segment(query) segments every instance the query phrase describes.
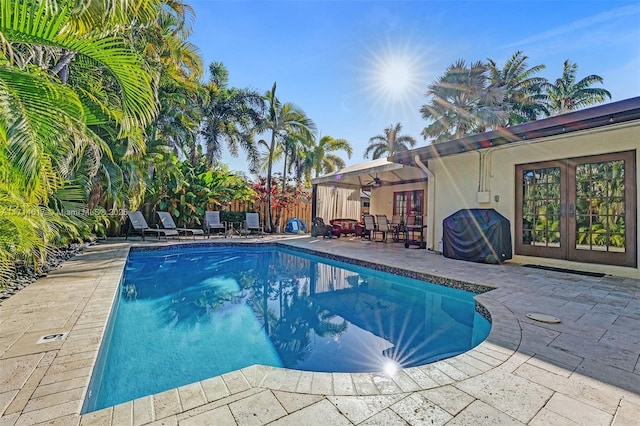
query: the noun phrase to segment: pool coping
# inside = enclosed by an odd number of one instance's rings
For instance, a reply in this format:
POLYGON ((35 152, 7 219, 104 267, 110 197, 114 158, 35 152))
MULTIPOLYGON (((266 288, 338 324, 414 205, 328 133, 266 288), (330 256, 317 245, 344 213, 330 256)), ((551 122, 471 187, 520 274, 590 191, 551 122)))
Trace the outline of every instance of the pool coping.
MULTIPOLYGON (((491 313, 492 327, 488 338, 476 347, 460 355, 423 366, 404 369, 393 375, 382 373, 315 373, 283 368, 255 365, 157 394, 138 399, 79 416, 98 354, 129 251, 132 246, 118 250, 118 255, 111 259, 109 270, 96 280, 95 288, 70 328, 68 338, 56 349, 43 353, 38 365, 41 375, 35 387, 23 387, 3 415, 2 420, 14 424, 29 424, 61 418, 78 419, 81 424, 119 424, 123 423, 142 424, 165 420, 178 422, 233 403, 267 389, 306 395, 329 396, 405 396, 413 393, 446 387, 461 381, 485 374, 511 363, 516 367, 525 355, 517 352, 522 339, 522 332, 517 316, 507 307, 487 292, 475 297, 491 313), (37 388, 69 380, 80 380, 83 389, 81 398, 28 411, 24 410, 33 400, 40 400, 37 388), (90 372, 85 368, 80 376, 72 378, 54 377, 58 372, 47 367, 54 365, 59 357, 80 354, 85 360, 90 352, 92 361, 90 372), (88 322, 101 329, 99 341, 89 347, 77 348, 88 322), (11 410, 17 399, 22 403, 11 410), (109 300, 108 309, 103 305, 109 300)), ((308 250, 312 254, 344 261, 343 256, 308 250)), ((263 241, 258 244, 267 244, 295 250, 301 249, 292 245, 263 241)), ((224 245, 256 244, 256 240, 242 243, 225 242, 224 245)), ((162 245, 164 250, 172 245, 162 245)))
MULTIPOLYGON (((521 337, 519 328, 514 326, 515 318, 489 298, 477 300, 491 313, 492 328, 487 339, 471 350, 457 356, 422 366, 402 369, 392 376, 383 372, 367 373, 329 373, 307 372, 285 368, 255 365, 157 394, 144 397, 82 415, 82 423, 113 416, 132 407, 135 424, 139 416, 146 419, 163 420, 156 412, 153 416, 139 414, 141 407, 154 408, 152 401, 165 397, 172 399, 168 394, 186 395, 187 400, 193 398, 192 393, 199 394, 198 386, 203 390, 206 400, 200 400, 201 405, 216 403, 224 392, 220 392, 224 384, 230 393, 222 398, 228 398, 239 392, 245 392, 251 388, 262 388, 282 390, 282 384, 288 377, 297 376, 305 377, 309 385, 308 390, 305 386, 285 387, 291 391, 314 395, 334 396, 373 395, 388 395, 425 390, 450 384, 455 380, 468 378, 485 372, 505 362, 516 350, 521 337)), ((333 260, 386 272, 397 273, 405 276, 478 293, 490 291, 490 287, 384 265, 308 249, 298 248, 277 242, 263 241, 259 245, 298 251, 333 260)), ((217 241, 212 243, 185 243, 160 246, 131 246, 124 257, 125 260, 131 251, 170 251, 187 247, 222 246, 236 247, 257 245, 255 241, 241 242, 226 241, 222 242, 217 241)), ((102 281, 101 286, 108 286, 112 307, 117 296, 119 284, 124 272, 125 262, 119 264, 118 278, 110 282, 102 281)), ((93 318, 104 323, 101 344, 109 321, 111 310, 101 318, 93 318)), ((100 345, 93 356, 93 366, 97 363, 100 345)), ((167 417, 180 414, 174 410, 166 413, 167 417)), ((88 382, 84 392, 83 402, 90 385, 88 382)))

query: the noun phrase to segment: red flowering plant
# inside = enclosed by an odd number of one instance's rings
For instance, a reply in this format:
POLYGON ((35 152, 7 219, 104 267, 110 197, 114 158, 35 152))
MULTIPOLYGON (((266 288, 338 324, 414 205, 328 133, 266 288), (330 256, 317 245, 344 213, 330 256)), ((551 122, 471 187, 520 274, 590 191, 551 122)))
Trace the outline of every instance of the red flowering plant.
MULTIPOLYGON (((284 212, 291 213, 296 206, 302 202, 309 202, 312 196, 300 185, 296 185, 294 179, 287 179, 286 186, 283 191, 281 174, 277 173, 272 177, 271 186, 271 215, 272 223, 269 224, 268 228, 273 230, 277 224, 279 226, 284 212)), ((256 200, 265 205, 267 199, 266 178, 260 176, 257 182, 253 184, 253 189, 256 194, 256 200)))

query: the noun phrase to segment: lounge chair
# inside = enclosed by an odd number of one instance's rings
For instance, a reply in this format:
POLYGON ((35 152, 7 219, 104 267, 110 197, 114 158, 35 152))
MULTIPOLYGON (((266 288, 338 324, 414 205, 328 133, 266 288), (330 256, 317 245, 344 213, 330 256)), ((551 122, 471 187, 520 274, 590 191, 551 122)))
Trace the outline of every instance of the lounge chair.
POLYGON ((212 230, 219 230, 223 231, 224 238, 226 238, 228 231, 228 226, 227 222, 221 222, 220 217, 220 211, 205 211, 205 230, 207 234, 207 238, 209 238, 212 230))
POLYGON ((241 231, 247 237, 250 232, 253 231, 259 232, 262 239, 263 235, 263 228, 260 224, 259 215, 258 213, 246 213, 245 221, 243 223, 241 231))
POLYGON ((163 229, 172 229, 178 231, 178 233, 182 234, 186 236, 191 235, 195 241, 195 235, 201 235, 204 239, 204 232, 202 229, 182 228, 178 228, 175 223, 170 213, 162 211, 156 211, 161 223, 163 229))
POLYGON ((402 219, 402 216, 398 215, 392 215, 392 221, 391 225, 393 229, 393 241, 395 242, 404 241, 406 236, 406 225, 402 219))
POLYGON ((375 239, 374 233, 376 229, 375 217, 372 215, 368 215, 368 214, 363 216, 364 225, 363 238, 367 238, 367 236, 369 240, 373 240, 374 237, 375 239))
POLYGON ((380 241, 386 242, 387 236, 393 232, 393 228, 386 215, 376 215, 377 222, 377 226, 374 232, 374 240, 375 238, 375 234, 378 233, 382 234, 382 240, 380 241))
POLYGON ((159 239, 162 234, 166 240, 169 236, 178 237, 179 239, 179 234, 177 230, 169 229, 150 228, 141 212, 140 211, 128 212, 129 226, 127 230, 126 239, 127 239, 133 227, 133 231, 141 234, 143 241, 145 240, 145 233, 154 233, 159 239))

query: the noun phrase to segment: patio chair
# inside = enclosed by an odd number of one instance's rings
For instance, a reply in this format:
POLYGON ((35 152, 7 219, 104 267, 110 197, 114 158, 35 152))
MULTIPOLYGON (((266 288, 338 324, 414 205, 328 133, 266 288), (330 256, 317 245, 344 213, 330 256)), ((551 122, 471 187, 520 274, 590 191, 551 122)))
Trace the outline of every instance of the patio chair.
POLYGON ((159 240, 161 234, 166 239, 170 236, 179 238, 179 234, 177 230, 169 229, 150 228, 141 212, 140 211, 128 212, 127 213, 129 220, 129 226, 127 230, 126 239, 127 239, 133 227, 133 231, 141 234, 143 241, 145 240, 145 233, 155 233, 159 240))
POLYGON ((362 236, 366 239, 373 240, 374 237, 375 239, 374 233, 376 229, 375 217, 372 215, 364 215, 363 218, 364 224, 364 228, 362 236))
POLYGON ((417 215, 415 216, 408 216, 407 219, 406 229, 405 244, 405 248, 409 248, 409 246, 414 245, 418 246, 421 250, 426 248, 426 242, 424 239, 424 230, 426 229, 426 225, 423 225, 423 217, 417 215))
POLYGON ((392 221, 391 226, 393 230, 393 241, 395 242, 404 241, 406 236, 406 225, 402 219, 402 215, 392 215, 392 221))
POLYGON ((247 237, 250 232, 253 231, 259 232, 262 239, 263 237, 263 228, 260 224, 260 219, 258 213, 246 213, 245 221, 243 222, 242 233, 247 237))
POLYGON ((207 238, 209 238, 212 230, 219 230, 223 231, 224 238, 226 238, 228 231, 228 224, 227 221, 221 222, 220 217, 220 211, 205 211, 205 231, 207 235, 207 238))
POLYGON ((195 235, 201 235, 204 239, 204 232, 202 229, 182 228, 177 227, 173 218, 169 212, 161 211, 156 211, 157 214, 160 220, 163 229, 173 229, 186 236, 191 235, 195 241, 195 235))
POLYGON ((380 241, 386 242, 386 237, 394 231, 386 215, 376 215, 377 222, 377 226, 374 232, 374 240, 375 238, 375 234, 378 233, 382 234, 382 240, 380 241))

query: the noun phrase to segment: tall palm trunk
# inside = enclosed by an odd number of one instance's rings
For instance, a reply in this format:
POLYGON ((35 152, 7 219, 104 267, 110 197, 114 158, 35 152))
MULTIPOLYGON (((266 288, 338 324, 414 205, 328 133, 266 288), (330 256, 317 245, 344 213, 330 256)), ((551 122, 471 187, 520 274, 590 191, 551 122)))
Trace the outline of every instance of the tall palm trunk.
POLYGON ((274 148, 275 150, 276 135, 275 131, 272 131, 270 147, 269 146, 268 166, 267 175, 266 190, 267 194, 266 223, 267 227, 266 232, 272 232, 274 225, 272 221, 271 212, 271 182, 272 176, 273 156, 274 148))
MULTIPOLYGON (((281 192, 284 197, 286 195, 287 185, 286 186, 287 178, 287 166, 289 150, 289 146, 288 141, 285 147, 284 158, 283 174, 282 181, 282 188, 281 192)), ((277 214, 275 222, 276 227, 280 227, 281 232, 282 230, 281 222, 282 218, 282 208, 277 209, 277 214)))

